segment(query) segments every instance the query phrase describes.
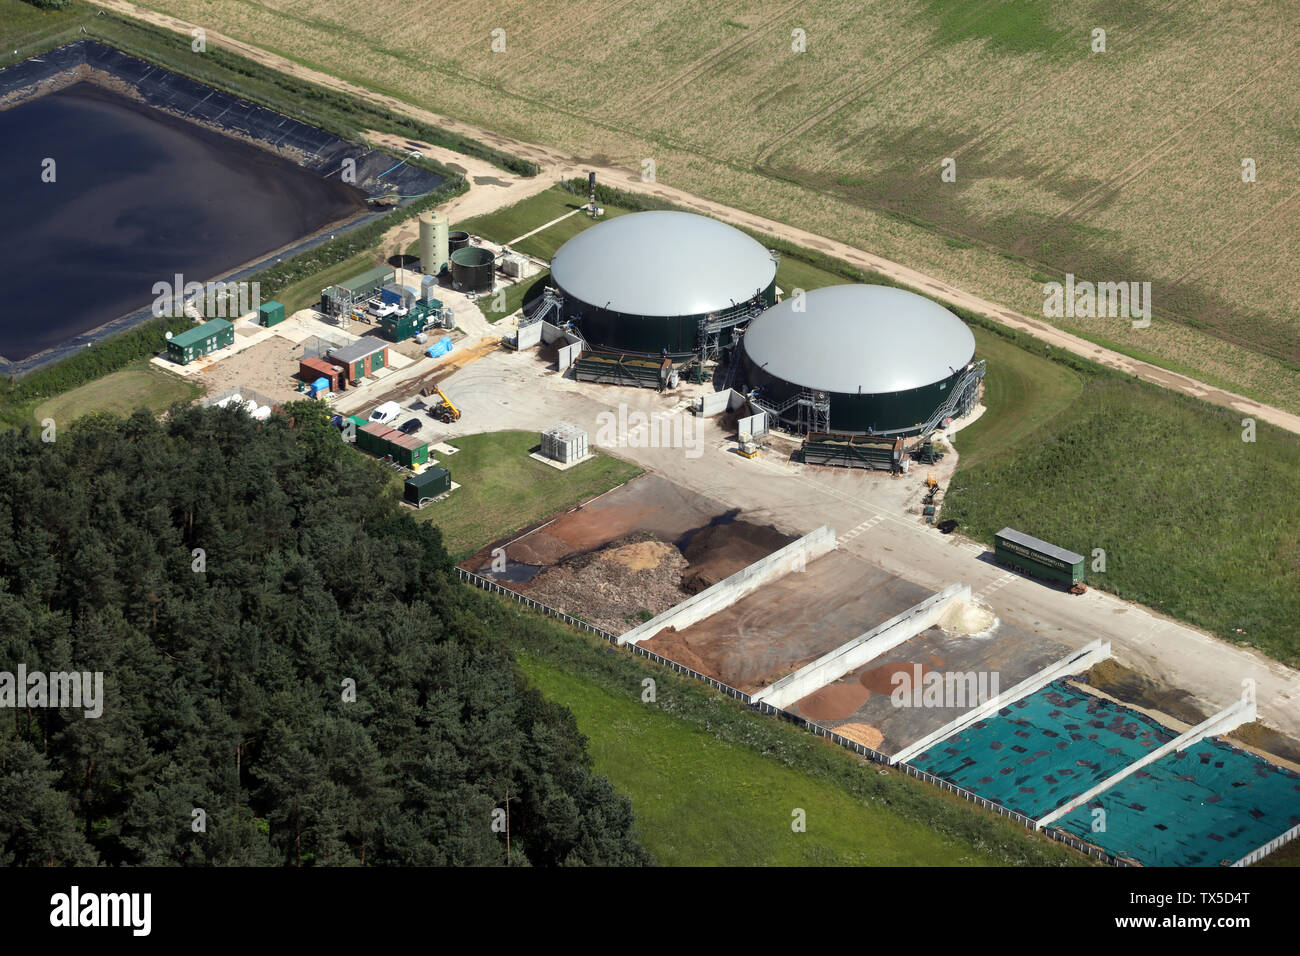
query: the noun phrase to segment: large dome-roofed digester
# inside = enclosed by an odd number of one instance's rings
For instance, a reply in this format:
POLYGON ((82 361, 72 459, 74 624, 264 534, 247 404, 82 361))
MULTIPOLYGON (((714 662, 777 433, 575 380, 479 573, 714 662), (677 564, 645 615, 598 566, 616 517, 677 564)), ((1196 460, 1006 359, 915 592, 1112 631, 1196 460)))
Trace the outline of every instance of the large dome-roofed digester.
MULTIPOLYGON (((757 388, 761 403, 778 409, 803 392, 824 393, 829 404, 829 431, 848 433, 913 434, 945 402, 974 357, 975 341, 970 329, 952 313, 927 298, 902 289, 871 285, 838 285, 813 290, 772 307, 751 324, 743 339, 743 365, 750 388, 757 388)), ((796 415, 781 415, 789 424, 796 415)))
POLYGON ((655 354, 686 355, 698 351, 701 322, 729 325, 748 317, 756 301, 760 308, 774 302, 776 258, 758 242, 731 226, 704 216, 674 211, 654 211, 626 214, 584 230, 563 245, 551 261, 552 280, 564 296, 564 318, 574 321, 592 347, 655 354))

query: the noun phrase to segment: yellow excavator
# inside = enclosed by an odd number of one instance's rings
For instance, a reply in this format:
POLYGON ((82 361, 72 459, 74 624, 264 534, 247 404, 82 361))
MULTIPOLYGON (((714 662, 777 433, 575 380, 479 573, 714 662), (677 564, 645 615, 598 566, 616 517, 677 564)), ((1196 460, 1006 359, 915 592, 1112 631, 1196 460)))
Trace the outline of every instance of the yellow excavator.
POLYGON ((458 421, 461 416, 461 411, 442 391, 436 383, 427 394, 436 395, 439 400, 438 404, 430 408, 429 414, 440 422, 449 423, 458 421))

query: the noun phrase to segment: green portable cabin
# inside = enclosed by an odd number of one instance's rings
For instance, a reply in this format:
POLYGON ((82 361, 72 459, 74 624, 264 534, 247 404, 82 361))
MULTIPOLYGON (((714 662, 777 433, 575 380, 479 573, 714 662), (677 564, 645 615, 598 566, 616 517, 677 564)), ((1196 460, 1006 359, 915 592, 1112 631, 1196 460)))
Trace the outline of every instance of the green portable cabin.
POLYGON ((370 423, 364 417, 356 415, 343 417, 340 423, 340 427, 343 434, 344 440, 349 440, 353 443, 359 445, 359 434, 362 428, 370 423))
POLYGON ((395 431, 388 439, 388 452, 396 462, 406 467, 410 468, 428 461, 428 442, 395 431))
POLYGON ((995 559, 1000 563, 1038 577, 1072 586, 1082 582, 1084 575, 1084 556, 1007 527, 995 534, 995 559))
POLYGON ((451 491, 451 478, 449 470, 439 467, 432 467, 417 475, 413 475, 405 480, 403 497, 406 502, 418 507, 423 501, 437 497, 451 491))
POLYGON ((283 321, 286 317, 285 306, 277 301, 270 301, 259 306, 259 324, 265 327, 271 327, 283 321))
POLYGON ((213 319, 196 327, 173 336, 167 343, 167 350, 169 358, 178 364, 184 365, 221 348, 232 345, 234 341, 234 325, 228 321, 221 319, 213 319))
POLYGON ((370 422, 356 429, 356 445, 363 450, 377 457, 385 457, 390 454, 389 445, 391 435, 395 434, 392 429, 376 422, 370 422))

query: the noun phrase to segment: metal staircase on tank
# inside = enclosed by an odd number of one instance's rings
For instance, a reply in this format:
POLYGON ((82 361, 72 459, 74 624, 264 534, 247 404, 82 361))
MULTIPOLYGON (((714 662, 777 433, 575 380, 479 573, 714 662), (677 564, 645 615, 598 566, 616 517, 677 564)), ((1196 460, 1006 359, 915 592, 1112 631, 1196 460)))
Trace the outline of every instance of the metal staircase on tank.
POLYGON ((705 318, 700 320, 697 327, 697 340, 696 353, 700 362, 716 361, 720 352, 718 341, 720 332, 741 325, 747 325, 759 316, 766 308, 760 302, 751 301, 713 318, 705 318))
MULTIPOLYGON (((944 418, 951 417, 956 418, 968 411, 973 403, 978 381, 984 377, 987 365, 983 359, 967 367, 958 379, 946 400, 940 404, 927 420, 920 425, 921 430, 914 437, 914 443, 918 444, 928 438, 938 427, 944 418)), ((906 431, 911 431, 910 427, 871 433, 876 436, 883 437, 894 436, 906 431)))
POLYGON ((549 319, 554 326, 563 328, 564 322, 562 316, 563 297, 561 293, 552 287, 548 287, 544 292, 540 303, 536 306, 531 314, 524 313, 517 324, 520 329, 544 320, 549 319))
POLYGON ((807 431, 825 432, 830 430, 830 408, 829 399, 825 392, 808 389, 803 389, 797 394, 792 396, 779 405, 772 404, 753 394, 747 396, 752 405, 768 414, 774 422, 782 420, 787 412, 794 408, 798 408, 797 419, 800 429, 807 431))

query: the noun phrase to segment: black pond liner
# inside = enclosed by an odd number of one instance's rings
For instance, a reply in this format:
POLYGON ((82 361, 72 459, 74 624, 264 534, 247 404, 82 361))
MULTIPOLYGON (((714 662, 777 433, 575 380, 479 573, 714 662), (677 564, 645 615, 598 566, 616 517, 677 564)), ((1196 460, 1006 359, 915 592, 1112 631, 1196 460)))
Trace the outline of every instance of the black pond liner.
MULTIPOLYGON (((405 204, 438 188, 446 179, 434 173, 403 163, 391 155, 339 137, 301 121, 218 90, 95 41, 80 40, 0 70, 0 99, 7 109, 44 94, 41 85, 83 65, 102 72, 129 86, 145 105, 254 144, 292 160, 323 177, 337 174, 346 158, 355 162, 357 188, 371 196, 395 190, 405 204)), ((144 307, 22 360, 11 362, 0 357, 0 374, 19 375, 84 350, 87 346, 151 319, 151 302, 144 307)), ((329 227, 290 246, 275 251, 238 270, 221 276, 204 276, 198 281, 241 281, 282 259, 290 258, 388 213, 393 206, 363 213, 343 224, 329 227)))

